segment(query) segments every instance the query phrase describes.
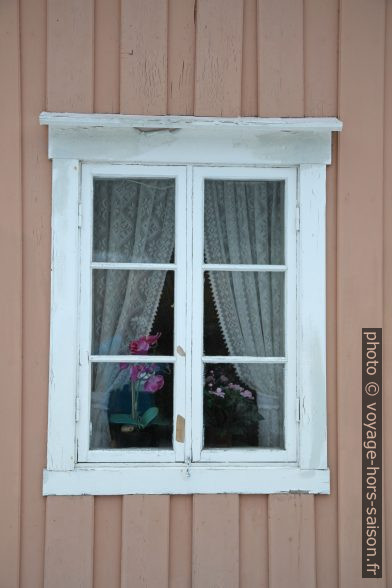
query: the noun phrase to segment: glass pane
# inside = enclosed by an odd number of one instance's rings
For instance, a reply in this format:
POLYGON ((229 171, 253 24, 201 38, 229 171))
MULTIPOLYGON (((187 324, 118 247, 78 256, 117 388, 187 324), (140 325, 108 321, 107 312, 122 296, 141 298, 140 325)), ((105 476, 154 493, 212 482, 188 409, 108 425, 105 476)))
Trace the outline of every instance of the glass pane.
POLYGON ((204 448, 234 447, 284 448, 284 365, 278 364, 206 364, 204 375, 203 411, 204 415, 204 448))
POLYGON ((285 356, 284 334, 284 294, 285 272, 274 272, 210 271, 204 273, 204 355, 226 355, 272 357, 281 357, 285 356))
POLYGON ((175 179, 158 179, 138 178, 130 179, 94 179, 93 240, 93 262, 145 262, 166 263, 170 262, 174 251, 175 229, 175 179))
POLYGON ((92 355, 116 355, 143 354, 147 351, 164 355, 173 355, 174 276, 174 271, 151 271, 137 270, 133 271, 119 270, 93 270, 92 289, 93 294, 92 323, 92 355), (142 345, 142 341, 131 350, 131 343, 147 336, 159 334, 154 344, 148 347, 142 345))
POLYGON ((205 258, 206 263, 225 264, 267 264, 279 265, 284 263, 284 181, 257 181, 205 180, 205 202, 204 206, 205 258))
POLYGON ((90 449, 143 448, 172 448, 173 416, 173 364, 138 363, 132 364, 94 363, 91 372, 91 426, 90 449))

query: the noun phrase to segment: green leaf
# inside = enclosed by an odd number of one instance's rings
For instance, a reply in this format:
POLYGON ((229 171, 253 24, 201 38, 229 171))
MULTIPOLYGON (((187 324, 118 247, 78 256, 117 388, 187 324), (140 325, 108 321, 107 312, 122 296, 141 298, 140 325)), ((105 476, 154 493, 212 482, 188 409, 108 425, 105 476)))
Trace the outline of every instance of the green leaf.
POLYGON ((150 407, 150 408, 146 410, 142 416, 140 417, 140 421, 139 426, 142 428, 146 428, 157 416, 160 410, 156 407, 150 407))
POLYGON ((138 424, 137 420, 132 418, 129 414, 119 413, 115 413, 117 414, 111 414, 109 421, 114 424, 118 424, 131 425, 137 426, 138 424))

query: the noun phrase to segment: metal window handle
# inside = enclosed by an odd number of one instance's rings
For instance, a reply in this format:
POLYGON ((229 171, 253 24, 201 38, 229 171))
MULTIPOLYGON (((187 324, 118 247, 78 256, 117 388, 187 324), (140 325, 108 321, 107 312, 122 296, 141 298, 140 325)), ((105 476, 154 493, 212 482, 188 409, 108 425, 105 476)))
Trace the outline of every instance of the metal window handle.
POLYGON ((177 347, 177 352, 181 357, 185 357, 186 355, 186 354, 183 348, 179 345, 177 347))

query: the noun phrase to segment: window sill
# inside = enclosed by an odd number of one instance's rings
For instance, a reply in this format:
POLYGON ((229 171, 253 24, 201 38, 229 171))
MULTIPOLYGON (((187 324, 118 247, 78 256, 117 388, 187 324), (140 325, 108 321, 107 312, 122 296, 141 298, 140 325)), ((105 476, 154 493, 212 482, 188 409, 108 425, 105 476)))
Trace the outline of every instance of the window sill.
POLYGON ((74 470, 66 471, 44 470, 43 483, 43 495, 115 495, 138 494, 189 494, 228 493, 251 494, 294 493, 330 494, 330 476, 329 469, 318 470, 314 469, 305 470, 289 465, 268 466, 224 464, 220 465, 192 464, 189 468, 183 464, 164 465, 138 464, 130 466, 126 464, 113 466, 78 465, 74 470))

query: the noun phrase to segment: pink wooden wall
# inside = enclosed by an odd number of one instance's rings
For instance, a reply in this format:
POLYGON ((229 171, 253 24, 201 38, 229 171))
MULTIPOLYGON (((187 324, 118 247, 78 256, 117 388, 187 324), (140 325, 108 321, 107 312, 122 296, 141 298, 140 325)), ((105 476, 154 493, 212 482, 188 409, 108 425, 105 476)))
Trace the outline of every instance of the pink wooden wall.
POLYGON ((0 296, 1 331, 0 522, 0 588, 140 588, 235 587, 248 588, 355 588, 365 586, 392 586, 392 426, 392 360, 392 0, 193 0, 0 0, 1 133, 0 296), (332 495, 218 496, 41 497, 42 470, 45 464, 48 373, 50 251, 50 165, 47 159, 47 129, 38 127, 38 113, 44 110, 57 111, 226 116, 338 116, 344 120, 344 132, 334 143, 333 165, 328 170, 327 250, 328 284, 328 393, 329 463, 332 475, 332 495), (360 538, 360 361, 361 327, 384 326, 385 357, 385 530, 384 579, 361 581, 360 538))

